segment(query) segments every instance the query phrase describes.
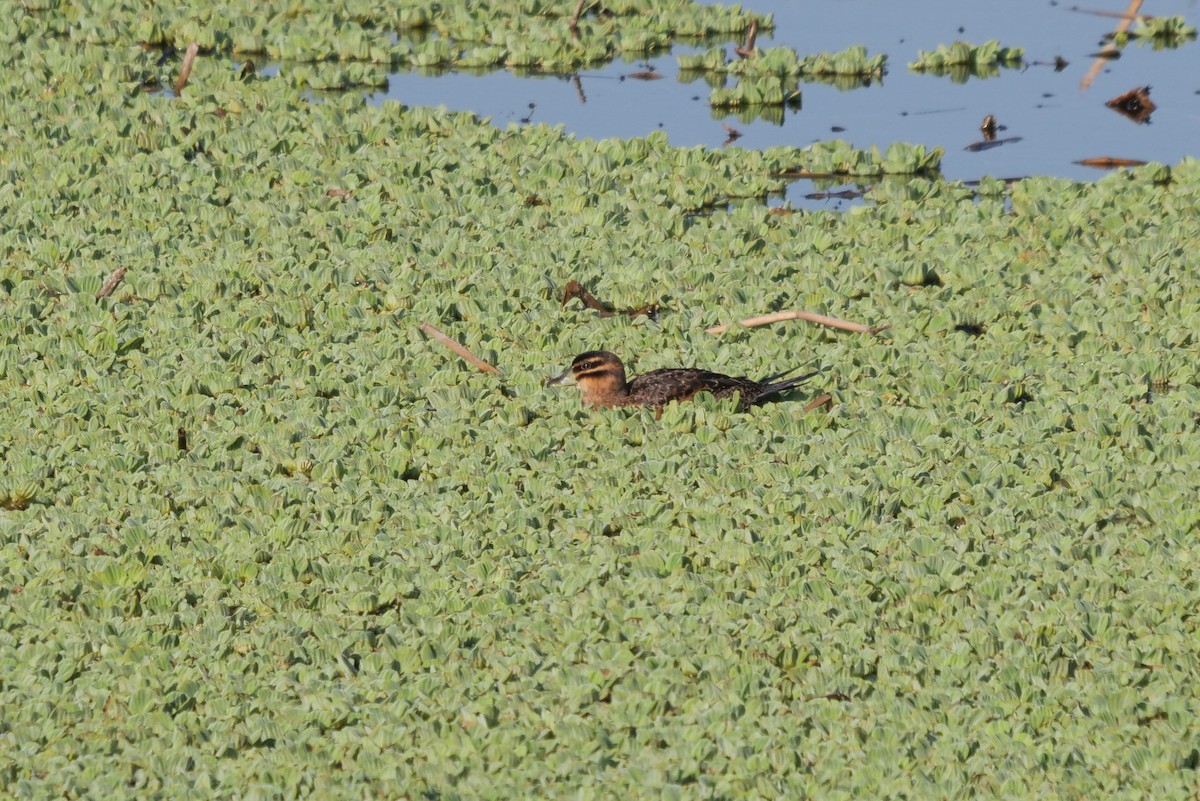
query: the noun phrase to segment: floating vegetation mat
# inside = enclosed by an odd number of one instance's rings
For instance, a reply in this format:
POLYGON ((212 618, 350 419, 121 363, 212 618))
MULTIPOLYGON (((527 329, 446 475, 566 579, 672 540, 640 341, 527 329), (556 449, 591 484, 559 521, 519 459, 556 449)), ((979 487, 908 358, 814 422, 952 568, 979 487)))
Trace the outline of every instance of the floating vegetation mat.
POLYGON ((886 55, 868 56, 865 47, 854 46, 838 53, 823 52, 801 58, 793 48, 782 46, 749 52, 745 57, 731 61, 723 48, 713 48, 703 53, 677 56, 681 71, 698 71, 753 79, 774 76, 798 77, 803 76, 841 75, 878 79, 885 73, 886 55))
POLYGON ((1129 36, 1142 40, 1153 40, 1160 45, 1170 46, 1196 39, 1197 29, 1186 22, 1184 18, 1177 16, 1170 17, 1139 17, 1132 31, 1125 33, 1117 34, 1115 38, 1120 42, 1124 42, 1124 37, 1129 36))
POLYGON ((839 142, 808 150, 673 149, 662 135, 629 141, 579 141, 543 125, 499 130, 470 116, 333 95, 311 103, 303 86, 235 74, 225 56, 201 53, 179 98, 143 88, 174 83, 178 61, 140 47, 142 13, 65 4, 6 15, 0 37, 0 388, 0 796, 19 798, 670 798, 1191 797, 1197 781, 1200 704, 1197 365, 1200 162, 1147 166, 1084 185, 1049 179, 947 185, 932 169, 938 154, 910 146, 863 154, 839 142), (728 401, 597 412, 541 385, 576 354, 597 347, 619 352, 635 373, 684 364, 755 377, 810 365, 825 371, 791 396, 743 415, 728 401), (771 211, 757 201, 791 173, 828 168, 890 175, 848 214, 771 211), (787 309, 890 327, 874 336, 793 321, 708 334, 707 329, 787 309), (561 303, 572 279, 617 310, 656 305, 658 315, 601 315, 561 303), (499 372, 480 372, 422 330, 450 338, 499 372), (728 213, 700 212, 741 197, 728 213))
POLYGON ((68 3, 27 4, 7 25, 15 32, 38 30, 113 46, 139 41, 151 46, 183 49, 195 41, 203 50, 289 63, 280 74, 286 79, 303 80, 312 74, 311 68, 293 76, 290 67, 300 64, 321 65, 326 72, 353 62, 374 66, 379 73, 414 67, 522 67, 564 72, 611 60, 618 55, 637 55, 664 50, 673 40, 700 41, 740 37, 751 24, 766 31, 772 27, 771 15, 753 15, 736 6, 699 5, 675 0, 617 0, 613 2, 470 0, 419 0, 401 3, 365 2, 296 4, 278 1, 234 0, 228 3, 134 4, 87 8, 68 3))
POLYGON ((802 58, 791 47, 739 50, 740 58, 730 61, 723 48, 712 48, 703 53, 679 56, 678 61, 684 78, 705 76, 714 86, 710 96, 710 105, 716 108, 736 108, 766 106, 780 106, 800 101, 799 79, 825 80, 846 89, 864 86, 883 76, 886 65, 886 55, 868 57, 865 47, 855 46, 839 53, 824 52, 802 58), (733 87, 724 88, 725 79, 731 76, 738 80, 733 87))
POLYGON ((939 76, 948 75, 957 83, 964 82, 971 77, 988 78, 998 76, 1000 67, 1015 68, 1021 66, 1025 49, 1017 47, 1002 47, 997 41, 993 40, 980 45, 973 45, 967 42, 957 41, 948 46, 943 44, 933 51, 918 51, 918 58, 907 67, 914 72, 925 72, 939 76))

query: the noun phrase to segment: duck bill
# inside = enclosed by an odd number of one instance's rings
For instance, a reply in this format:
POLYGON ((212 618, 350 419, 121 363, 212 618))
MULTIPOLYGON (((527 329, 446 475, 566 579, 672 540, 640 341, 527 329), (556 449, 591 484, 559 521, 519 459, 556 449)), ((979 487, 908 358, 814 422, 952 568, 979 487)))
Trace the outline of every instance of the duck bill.
POLYGON ((568 368, 560 374, 550 378, 545 381, 545 387, 553 386, 570 385, 575 383, 575 379, 570 368, 568 368))

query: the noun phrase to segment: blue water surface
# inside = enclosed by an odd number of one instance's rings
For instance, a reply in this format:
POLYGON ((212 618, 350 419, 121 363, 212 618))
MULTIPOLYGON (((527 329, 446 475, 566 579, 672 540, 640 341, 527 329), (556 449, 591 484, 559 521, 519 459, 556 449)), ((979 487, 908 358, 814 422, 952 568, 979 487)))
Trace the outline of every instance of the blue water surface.
MULTIPOLYGON (((621 61, 574 75, 520 75, 504 70, 484 74, 400 72, 391 77, 387 90, 372 97, 474 112, 500 126, 528 121, 559 125, 581 138, 638 137, 662 129, 674 145, 721 147, 729 137, 726 124, 741 133, 735 145, 754 149, 840 138, 863 148, 901 142, 944 147, 943 174, 950 179, 1047 175, 1092 181, 1103 173, 1074 163, 1086 158, 1115 157, 1174 163, 1196 153, 1200 120, 1200 43, 1192 41, 1161 51, 1131 41, 1118 59, 1104 62, 1090 86, 1082 86, 1106 35, 1118 25, 1118 18, 1082 11, 1072 4, 1042 0, 926 0, 905 3, 894 0, 752 0, 745 8, 774 15, 775 30, 758 36, 758 46, 790 45, 803 55, 861 45, 888 56, 888 72, 883 81, 847 92, 823 83, 802 83, 802 106, 784 111, 782 121, 758 120, 746 122, 710 109, 705 81, 681 82, 675 56, 707 49, 678 43, 671 52, 636 61, 621 61), (998 77, 959 82, 906 69, 919 52, 958 39, 977 44, 996 38, 1004 46, 1026 48, 1024 67, 1001 70, 998 77), (1149 84, 1157 108, 1148 124, 1135 123, 1105 106, 1105 101, 1128 90, 1149 84), (1005 128, 998 137, 1020 140, 977 152, 964 149, 982 138, 978 126, 989 113, 1005 128), (664 78, 650 81, 629 77, 650 67, 664 78), (1056 72, 1056 56, 1068 63, 1056 72)), ((1198 0, 1146 0, 1141 12, 1158 16, 1181 15, 1193 26, 1200 21, 1198 0)), ((1090 11, 1124 13, 1126 1, 1096 0, 1090 11)), ((814 187, 800 185, 788 193, 794 204, 814 187)), ((821 200, 835 207, 845 201, 821 200)))

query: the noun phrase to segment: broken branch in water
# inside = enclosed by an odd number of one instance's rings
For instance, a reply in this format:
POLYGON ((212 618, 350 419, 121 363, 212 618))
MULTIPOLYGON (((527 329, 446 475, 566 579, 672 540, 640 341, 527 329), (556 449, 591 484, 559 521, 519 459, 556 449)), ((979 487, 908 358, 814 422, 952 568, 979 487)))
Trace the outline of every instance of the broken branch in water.
POLYGON ((98 291, 94 297, 98 300, 110 296, 121 283, 127 271, 127 267, 120 267, 111 273, 98 291))
POLYGON ((428 336, 436 340, 481 371, 499 375, 502 374, 500 370, 475 355, 471 351, 428 323, 422 323, 419 328, 428 336))
POLYGON ((601 317, 611 317, 619 314, 635 318, 639 316, 644 316, 657 323, 659 309, 657 304, 648 304, 639 308, 616 311, 610 309, 596 298, 581 284, 575 280, 571 280, 565 287, 562 303, 564 307, 573 299, 579 299, 586 307, 597 311, 601 317))
POLYGON ((1075 161, 1074 163, 1084 166, 1102 169, 1111 169, 1141 166, 1146 165, 1146 161, 1136 159, 1109 157, 1096 157, 1075 161))

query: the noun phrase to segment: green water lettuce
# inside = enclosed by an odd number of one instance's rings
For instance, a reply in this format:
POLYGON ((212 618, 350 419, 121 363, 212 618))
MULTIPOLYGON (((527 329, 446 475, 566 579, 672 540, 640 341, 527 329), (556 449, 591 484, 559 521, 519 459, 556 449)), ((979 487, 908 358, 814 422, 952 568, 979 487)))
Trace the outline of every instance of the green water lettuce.
MULTIPOLYGON (((129 33, 138 15, 191 15, 221 31, 250 10, 48 6, 9 16, 0 60, 0 212, 0 677, 2 794, 23 798, 584 797, 1189 797, 1195 786, 1200 641, 1195 637, 1199 373, 1200 291, 1192 277, 1200 226, 1200 162, 1148 166, 1085 184, 1043 177, 971 188, 938 179, 935 149, 826 142, 807 149, 673 148, 665 135, 593 142, 541 124, 499 129, 470 115, 313 92, 307 82, 241 76, 223 58, 201 58, 180 98, 145 90, 175 77, 129 33), (709 398, 663 410, 589 410, 541 385, 575 354, 595 346, 618 351, 634 373, 684 364, 755 376, 813 364, 825 373, 798 395, 744 414, 709 398), (894 174, 848 214, 771 209, 761 200, 798 171, 894 174), (892 327, 876 337, 793 322, 707 334, 706 328, 790 308, 892 327), (659 323, 561 307, 562 287, 574 278, 619 309, 659 303, 659 323), (502 370, 483 374, 420 333, 429 322, 502 370), (96 294, 118 268, 126 275, 106 298, 96 294), (805 413, 810 391, 832 399, 805 413)), ((574 5, 527 2, 519 8, 561 21, 574 5)), ((313 72, 365 62, 317 60, 313 72)))

